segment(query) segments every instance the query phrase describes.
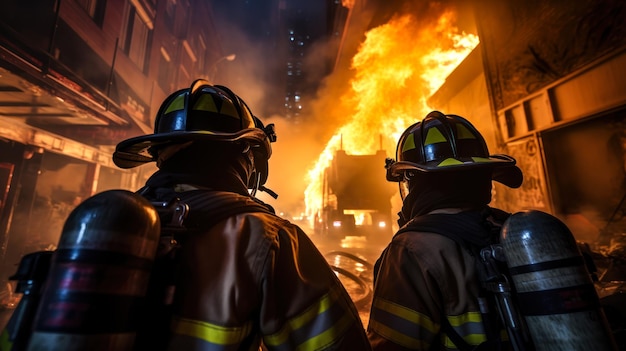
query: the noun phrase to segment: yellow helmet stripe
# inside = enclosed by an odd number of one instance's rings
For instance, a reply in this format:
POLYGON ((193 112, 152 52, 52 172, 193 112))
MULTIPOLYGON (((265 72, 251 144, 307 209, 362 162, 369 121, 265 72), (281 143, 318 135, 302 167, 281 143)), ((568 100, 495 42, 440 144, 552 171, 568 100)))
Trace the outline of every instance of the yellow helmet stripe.
POLYGON ((487 163, 494 162, 491 159, 482 157, 472 157, 472 160, 477 163, 487 163))
POLYGON ((183 110, 184 108, 185 97, 188 93, 184 93, 179 95, 172 101, 164 112, 164 114, 166 114, 174 111, 183 110))
POLYGON ((227 103, 225 102, 229 100, 226 100, 222 103, 221 110, 218 112, 224 115, 228 115, 234 117, 239 118, 239 115, 235 107, 234 103, 237 103, 233 100, 232 103, 227 103))
POLYGON ((438 128, 430 128, 427 133, 426 137, 424 141, 424 145, 428 145, 437 143, 446 142, 447 140, 446 138, 441 132, 438 128))
POLYGON ((407 150, 412 150, 416 148, 414 139, 414 135, 412 133, 408 135, 403 145, 402 146, 402 152, 409 151, 407 150))
POLYGON ((213 98, 211 94, 205 94, 200 96, 193 107, 193 110, 207 111, 212 112, 219 112, 213 98))
POLYGON ((470 131, 465 125, 460 124, 456 123, 457 131, 457 138, 460 139, 476 139, 476 138, 475 134, 470 131))
POLYGON ((13 346, 13 342, 10 340, 10 336, 9 334, 8 329, 5 328, 0 335, 0 350, 4 351, 5 350, 11 350, 13 346))
POLYGON ((441 167, 457 165, 463 164, 463 162, 453 158, 447 158, 438 164, 437 167, 441 167))

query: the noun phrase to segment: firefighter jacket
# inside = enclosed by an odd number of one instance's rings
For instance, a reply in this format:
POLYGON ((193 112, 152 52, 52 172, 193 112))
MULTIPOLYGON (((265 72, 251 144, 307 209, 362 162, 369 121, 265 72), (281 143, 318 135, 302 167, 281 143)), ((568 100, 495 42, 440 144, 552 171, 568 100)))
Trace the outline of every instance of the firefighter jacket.
MULTIPOLYGON (((480 286, 473 255, 454 240, 426 227, 419 231, 412 229, 396 234, 377 262, 374 280, 374 294, 367 333, 374 351, 416 350, 454 350, 458 349, 442 327, 445 322, 470 345, 479 345, 487 339, 479 306, 480 286)), ((461 218, 458 223, 470 233, 479 225, 461 218)), ((461 211, 457 209, 439 210, 448 215, 461 211)), ((444 219, 449 224, 455 216, 444 219)))
MULTIPOLYGON (((234 206, 239 208, 239 212, 205 228, 186 234, 177 252, 178 262, 168 350, 259 350, 260 344, 266 350, 370 350, 365 331, 350 297, 324 258, 307 236, 299 227, 267 210, 259 210, 255 198, 227 192, 179 192, 180 199, 190 199, 186 194, 194 193, 193 197, 221 198, 213 209, 218 212, 234 206)), ((191 203, 189 213, 201 213, 205 221, 210 221, 212 211, 202 210, 191 203)))

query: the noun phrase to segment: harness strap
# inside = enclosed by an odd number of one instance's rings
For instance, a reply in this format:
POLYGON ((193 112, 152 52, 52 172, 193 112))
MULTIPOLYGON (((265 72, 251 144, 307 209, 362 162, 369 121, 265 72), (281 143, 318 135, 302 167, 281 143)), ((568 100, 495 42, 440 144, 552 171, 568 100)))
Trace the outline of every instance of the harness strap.
POLYGON ((442 330, 450 339, 460 351, 499 350, 501 342, 499 318, 495 315, 494 296, 483 286, 487 279, 494 274, 491 270, 497 267, 486 267, 484 262, 481 258, 481 249, 497 242, 501 223, 503 223, 508 214, 498 209, 488 208, 484 211, 470 211, 453 214, 432 214, 415 217, 399 230, 396 235, 410 231, 436 233, 449 238, 454 241, 474 257, 478 278, 481 284, 481 302, 487 305, 480 308, 487 341, 473 347, 463 339, 450 324, 444 311, 441 326, 442 330))
POLYGON ((191 190, 178 193, 170 188, 152 188, 146 187, 137 192, 161 209, 159 214, 161 218, 161 237, 158 250, 153 267, 146 298, 146 304, 138 317, 142 321, 136 337, 135 350, 160 350, 165 348, 168 343, 172 310, 172 301, 174 296, 179 267, 178 258, 179 247, 184 244, 186 236, 198 234, 209 229, 221 221, 231 216, 242 213, 258 212, 274 214, 273 209, 252 197, 229 192, 204 189, 191 190))

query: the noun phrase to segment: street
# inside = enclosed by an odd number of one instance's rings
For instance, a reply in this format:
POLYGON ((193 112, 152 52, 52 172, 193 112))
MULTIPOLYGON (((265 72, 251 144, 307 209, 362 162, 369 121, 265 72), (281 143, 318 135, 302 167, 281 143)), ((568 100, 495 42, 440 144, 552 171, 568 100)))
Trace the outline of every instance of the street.
POLYGON ((312 234, 311 238, 333 268, 351 296, 359 312, 362 322, 366 328, 369 317, 369 312, 371 304, 372 292, 373 267, 377 259, 391 238, 368 238, 359 236, 335 237, 320 237, 312 234))

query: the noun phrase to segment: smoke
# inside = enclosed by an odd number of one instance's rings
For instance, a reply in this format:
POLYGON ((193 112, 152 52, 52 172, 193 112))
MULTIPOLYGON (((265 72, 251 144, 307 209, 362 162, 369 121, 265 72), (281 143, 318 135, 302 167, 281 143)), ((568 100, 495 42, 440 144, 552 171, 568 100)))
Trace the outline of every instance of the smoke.
POLYGON ((303 63, 307 72, 305 85, 311 84, 332 87, 323 90, 321 95, 317 92, 304 93, 301 97, 303 108, 301 115, 296 119, 288 119, 282 115, 276 114, 266 119, 267 123, 274 123, 277 135, 277 142, 272 145, 273 153, 269 162, 270 168, 267 186, 279 194, 278 200, 271 199, 261 193, 258 197, 271 204, 275 205, 277 210, 291 216, 299 216, 305 212, 304 190, 308 184, 307 174, 323 149, 328 139, 341 124, 343 117, 329 114, 336 112, 336 101, 333 101, 333 96, 340 97, 346 89, 340 87, 338 77, 334 75, 327 76, 328 67, 324 65, 328 62, 330 51, 326 48, 337 44, 322 40, 311 44, 308 55, 303 63))
MULTIPOLYGON (((279 84, 273 85, 267 74, 278 72, 272 51, 278 48, 277 44, 260 43, 228 23, 220 24, 222 32, 228 33, 228 38, 223 38, 225 53, 235 52, 238 58, 233 62, 224 62, 219 65, 229 65, 230 75, 230 87, 248 103, 251 108, 266 124, 275 123, 278 141, 272 144, 273 154, 269 161, 270 171, 266 186, 279 194, 278 199, 274 200, 262 193, 257 196, 275 206, 278 211, 296 215, 305 211, 305 190, 310 184, 310 172, 316 165, 321 154, 332 139, 337 137, 338 130, 350 124, 350 128, 371 128, 380 123, 396 123, 389 120, 394 112, 393 108, 380 107, 378 121, 369 121, 370 114, 360 111, 359 101, 363 94, 372 94, 377 99, 391 103, 405 99, 413 99, 429 89, 417 83, 415 77, 408 83, 389 81, 387 86, 375 87, 377 91, 356 91, 354 85, 357 73, 366 75, 368 63, 359 62, 360 68, 355 68, 355 57, 366 41, 366 33, 397 19, 406 13, 412 14, 412 20, 417 22, 404 26, 412 31, 408 36, 427 35, 419 28, 433 28, 443 13, 450 10, 446 2, 418 2, 408 1, 395 14, 388 10, 382 19, 376 9, 360 8, 358 14, 350 16, 350 30, 343 38, 334 37, 327 41, 319 41, 312 43, 304 64, 308 79, 319 84, 316 92, 303 95, 301 99, 303 106, 302 115, 295 121, 286 119, 279 111, 282 106, 268 106, 268 102, 276 103, 276 95, 284 95, 284 91, 278 91, 279 84), (329 71, 328 62, 334 65, 331 75, 325 74, 329 71), (244 61, 251 57, 254 61, 244 61)), ((380 55, 361 58, 367 60, 388 60, 396 65, 404 57, 416 60, 411 47, 396 46, 393 56, 380 55)), ((387 135, 383 148, 391 155, 395 149, 396 135, 387 135)), ((422 117, 420 108, 413 107, 410 119, 416 120, 422 117)), ((379 148, 380 142, 377 136, 369 140, 372 144, 372 152, 379 148)), ((408 126, 408 122, 403 119, 399 129, 408 126)), ((416 40, 416 45, 422 44, 423 40, 416 40)), ((412 45, 410 40, 403 45, 412 45)))
MULTIPOLYGON (((275 200, 265 193, 259 191, 256 196, 275 207, 278 212, 288 216, 296 216, 304 211, 304 190, 306 186, 306 173, 318 156, 328 136, 337 126, 339 122, 334 122, 329 126, 331 119, 317 116, 320 109, 311 107, 320 98, 313 92, 302 92, 303 114, 296 120, 287 119, 284 115, 284 106, 279 102, 284 101, 285 91, 284 85, 285 62, 276 59, 276 53, 281 50, 280 43, 258 35, 264 29, 246 30, 224 12, 216 17, 216 25, 222 36, 221 41, 225 55, 233 53, 237 56, 233 62, 219 62, 216 84, 223 84, 230 88, 248 104, 252 111, 265 125, 274 124, 278 141, 272 144, 272 155, 269 161, 269 175, 266 186, 280 196, 275 200)), ((326 64, 332 55, 327 48, 337 43, 320 40, 309 43, 308 55, 303 63, 306 74, 305 85, 325 80, 329 70, 326 64)), ((287 33, 278 36, 278 40, 287 38, 287 33)), ((330 99, 320 99, 326 103, 330 99)))

